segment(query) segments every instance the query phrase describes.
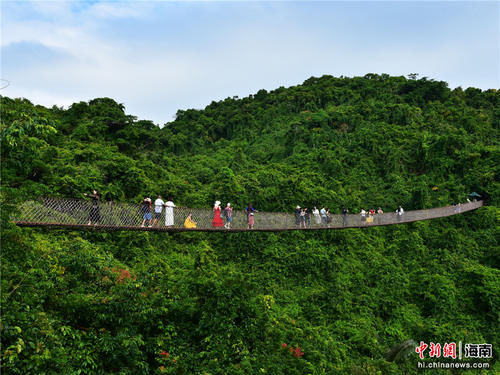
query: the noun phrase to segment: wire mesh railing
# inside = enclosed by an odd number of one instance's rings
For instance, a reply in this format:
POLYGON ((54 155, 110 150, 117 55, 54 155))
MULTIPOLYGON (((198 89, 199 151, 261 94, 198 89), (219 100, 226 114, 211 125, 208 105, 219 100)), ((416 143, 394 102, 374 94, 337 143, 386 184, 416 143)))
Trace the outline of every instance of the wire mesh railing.
MULTIPOLYGON (((142 230, 164 230, 171 231, 196 230, 207 231, 211 230, 240 231, 249 230, 249 218, 244 210, 233 210, 230 221, 222 212, 218 213, 211 209, 177 207, 173 208, 162 207, 160 213, 156 212, 154 204, 149 209, 137 204, 83 200, 63 198, 39 198, 34 200, 26 201, 20 205, 18 212, 12 219, 19 226, 55 226, 62 227, 115 229, 142 230), (186 219, 190 213, 196 228, 186 228, 186 219), (215 219, 219 216, 220 220, 215 219)), ((364 218, 359 214, 349 214, 345 215, 333 214, 323 219, 320 215, 310 214, 308 219, 303 221, 302 217, 297 218, 294 213, 255 212, 253 216, 253 230, 267 231, 332 229, 376 226, 398 224, 443 217, 459 214, 479 208, 484 204, 482 200, 457 205, 423 210, 406 211, 401 216, 394 212, 371 215, 367 213, 364 218)))

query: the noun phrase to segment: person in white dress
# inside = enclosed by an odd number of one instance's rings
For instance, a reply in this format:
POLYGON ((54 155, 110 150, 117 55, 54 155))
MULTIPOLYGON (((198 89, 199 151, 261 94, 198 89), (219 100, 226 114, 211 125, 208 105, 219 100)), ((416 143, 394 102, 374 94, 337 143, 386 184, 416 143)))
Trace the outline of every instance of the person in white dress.
POLYGON ((314 207, 313 211, 312 212, 315 219, 316 225, 320 225, 321 223, 321 218, 319 210, 318 211, 317 207, 314 207))
POLYGON ((165 226, 173 226, 174 224, 174 212, 173 208, 176 207, 171 198, 169 197, 166 203, 165 204, 165 226))

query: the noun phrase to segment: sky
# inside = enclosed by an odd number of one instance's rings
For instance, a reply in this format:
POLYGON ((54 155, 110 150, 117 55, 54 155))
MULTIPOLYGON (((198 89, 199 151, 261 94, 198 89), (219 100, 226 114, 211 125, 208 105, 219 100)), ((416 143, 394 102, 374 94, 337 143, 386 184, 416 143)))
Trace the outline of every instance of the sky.
POLYGON ((417 72, 422 77, 448 82, 450 87, 500 88, 500 2, 496 1, 285 1, 81 1, 71 0, 41 1, 1 0, 0 78, 9 81, 9 86, 0 91, 0 95, 26 98, 36 104, 67 107, 74 103, 100 97, 109 97, 125 105, 127 113, 162 125, 173 120, 178 109, 201 109, 212 102, 235 96, 245 97, 262 89, 268 90, 300 84, 312 76, 362 76, 368 73, 385 73, 399 76, 417 72))

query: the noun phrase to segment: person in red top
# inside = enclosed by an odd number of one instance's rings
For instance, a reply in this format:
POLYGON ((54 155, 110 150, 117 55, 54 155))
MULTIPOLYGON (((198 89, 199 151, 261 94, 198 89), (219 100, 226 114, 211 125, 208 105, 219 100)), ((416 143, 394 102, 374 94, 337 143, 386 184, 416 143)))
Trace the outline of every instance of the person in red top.
POLYGON ((214 212, 214 218, 212 222, 212 226, 215 227, 220 227, 224 226, 224 223, 221 217, 220 201, 216 201, 213 208, 214 212))

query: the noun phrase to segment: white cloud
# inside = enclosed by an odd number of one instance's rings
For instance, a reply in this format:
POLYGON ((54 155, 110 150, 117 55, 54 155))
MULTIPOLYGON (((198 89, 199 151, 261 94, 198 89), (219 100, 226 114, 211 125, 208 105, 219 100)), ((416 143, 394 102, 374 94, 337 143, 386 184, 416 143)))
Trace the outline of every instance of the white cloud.
MULTIPOLYGON (((211 4, 166 4, 159 2, 111 2, 85 3, 64 1, 23 4, 23 13, 11 4, 4 10, 1 46, 5 48, 25 41, 37 43, 64 57, 48 63, 32 64, 29 69, 15 64, 16 56, 2 56, 8 63, 2 74, 12 83, 2 94, 10 96, 23 96, 42 105, 68 105, 75 101, 107 96, 125 104, 129 112, 142 118, 152 119, 161 124, 171 119, 176 110, 207 105, 212 101, 235 95, 242 97, 264 88, 269 89, 298 84, 312 75, 332 74, 349 76, 370 73, 385 73, 400 75, 417 72, 435 79, 448 80, 451 86, 475 85, 484 88, 498 86, 498 77, 488 77, 471 58, 485 58, 488 49, 496 48, 497 54, 490 64, 498 63, 498 45, 493 47, 490 39, 472 43, 459 39, 443 39, 443 44, 424 38, 421 42, 380 39, 370 45, 371 35, 355 35, 357 24, 348 29, 316 17, 318 12, 297 12, 283 3, 244 5, 227 4, 228 9, 236 9, 234 20, 220 17, 225 8, 211 4)), ((496 70, 486 64, 488 73, 496 70)))
POLYGON ((121 1, 114 3, 108 2, 98 3, 94 4, 85 11, 88 16, 92 16, 100 18, 138 18, 147 17, 154 8, 154 3, 137 1, 121 1))

